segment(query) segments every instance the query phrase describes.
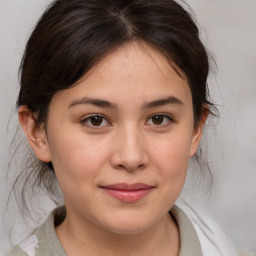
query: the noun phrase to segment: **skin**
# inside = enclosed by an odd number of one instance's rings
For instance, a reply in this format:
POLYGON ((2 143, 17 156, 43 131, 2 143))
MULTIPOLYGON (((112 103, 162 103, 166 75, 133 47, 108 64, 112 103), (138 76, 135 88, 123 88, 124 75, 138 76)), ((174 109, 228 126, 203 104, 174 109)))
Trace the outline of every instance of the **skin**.
POLYGON ((145 44, 133 42, 118 49, 107 56, 72 88, 58 92, 50 103, 46 129, 44 124, 36 125, 26 106, 22 106, 19 111, 19 119, 31 146, 39 159, 46 162, 52 161, 65 201, 67 216, 63 223, 56 228, 56 232, 64 248, 68 255, 142 255, 179 255, 179 234, 178 227, 168 213, 179 195, 184 184, 189 160, 196 152, 202 134, 203 120, 194 128, 192 97, 185 75, 179 76, 161 54, 145 44), (150 193, 138 201, 129 203, 121 201, 109 195, 100 187, 117 183, 144 183, 153 187, 150 193), (104 116, 95 127, 95 120, 92 115, 104 116), (103 104, 102 100, 109 102, 103 104))

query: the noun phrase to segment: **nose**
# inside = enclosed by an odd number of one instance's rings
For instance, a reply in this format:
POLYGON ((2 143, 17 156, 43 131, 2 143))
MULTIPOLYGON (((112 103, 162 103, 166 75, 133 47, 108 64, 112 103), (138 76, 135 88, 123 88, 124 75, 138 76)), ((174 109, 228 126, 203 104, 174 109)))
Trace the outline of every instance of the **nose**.
POLYGON ((121 131, 115 138, 114 145, 114 149, 110 159, 111 164, 114 168, 121 169, 131 172, 141 169, 143 169, 148 166, 149 159, 146 148, 145 148, 143 140, 143 136, 141 136, 139 132, 136 128, 127 127, 121 131))

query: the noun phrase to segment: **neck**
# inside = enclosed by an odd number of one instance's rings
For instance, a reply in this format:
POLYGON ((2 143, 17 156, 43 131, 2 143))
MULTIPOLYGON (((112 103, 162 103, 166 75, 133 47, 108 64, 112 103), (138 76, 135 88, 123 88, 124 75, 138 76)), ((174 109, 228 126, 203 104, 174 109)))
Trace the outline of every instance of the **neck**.
POLYGON ((98 255, 113 256, 118 255, 126 256, 130 255, 137 256, 151 256, 160 255, 177 256, 179 251, 179 232, 176 224, 169 214, 166 214, 158 223, 146 230, 135 234, 117 234, 103 229, 91 223, 86 222, 81 225, 81 221, 75 221, 67 216, 65 220, 56 228, 56 232, 68 256, 93 255, 98 255))

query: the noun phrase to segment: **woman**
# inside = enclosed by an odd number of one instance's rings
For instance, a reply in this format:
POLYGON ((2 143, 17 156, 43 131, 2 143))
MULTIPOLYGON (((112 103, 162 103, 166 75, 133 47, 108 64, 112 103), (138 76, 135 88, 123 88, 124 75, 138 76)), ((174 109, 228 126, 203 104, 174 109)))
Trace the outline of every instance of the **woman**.
POLYGON ((63 194, 65 205, 55 210, 41 227, 36 230, 31 236, 12 249, 7 255, 176 255, 239 255, 232 243, 215 227, 205 222, 184 203, 181 210, 175 203, 183 187, 190 158, 195 157, 203 131, 204 124, 212 110, 213 105, 208 99, 207 78, 209 70, 209 60, 206 51, 199 38, 198 29, 190 15, 179 4, 171 0, 57 0, 47 9, 34 30, 28 42, 21 67, 21 87, 17 103, 19 119, 27 140, 40 162, 37 170, 33 170, 40 184, 52 192, 53 180, 57 180, 63 194))

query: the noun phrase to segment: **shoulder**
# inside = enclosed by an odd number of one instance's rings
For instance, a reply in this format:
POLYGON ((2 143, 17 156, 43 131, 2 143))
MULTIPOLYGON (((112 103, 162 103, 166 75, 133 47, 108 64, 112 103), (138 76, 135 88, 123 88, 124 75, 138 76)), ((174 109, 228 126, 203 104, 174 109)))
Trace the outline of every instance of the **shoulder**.
POLYGON ((188 204, 183 200, 179 200, 176 204, 181 211, 183 211, 191 222, 197 234, 202 249, 203 255, 212 256, 253 256, 255 255, 243 251, 239 251, 234 244, 220 228, 219 226, 207 217, 196 211, 188 204))
POLYGON ((13 247, 10 251, 3 255, 4 256, 27 256, 27 254, 17 245, 13 247))
POLYGON ((57 237, 55 230, 55 224, 57 225, 59 223, 65 218, 65 207, 59 207, 52 211, 46 220, 34 233, 34 234, 29 237, 17 245, 13 247, 13 249, 3 256, 35 256, 44 255, 42 256, 58 255, 67 256, 60 242, 57 237))
POLYGON ((35 254, 35 252, 38 247, 38 241, 36 236, 34 235, 31 236, 23 241, 19 244, 15 246, 6 254, 3 256, 34 256, 35 254))
POLYGON ((25 253, 19 246, 20 245, 17 245, 13 247, 10 251, 5 254, 2 255, 4 256, 27 256, 29 255, 25 253))
POLYGON ((242 250, 239 250, 239 256, 255 256, 255 254, 242 250))

